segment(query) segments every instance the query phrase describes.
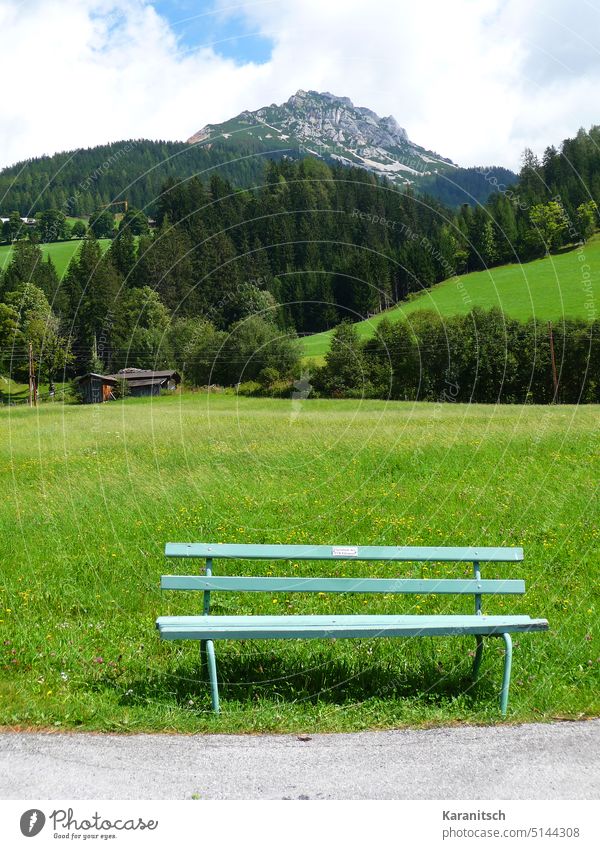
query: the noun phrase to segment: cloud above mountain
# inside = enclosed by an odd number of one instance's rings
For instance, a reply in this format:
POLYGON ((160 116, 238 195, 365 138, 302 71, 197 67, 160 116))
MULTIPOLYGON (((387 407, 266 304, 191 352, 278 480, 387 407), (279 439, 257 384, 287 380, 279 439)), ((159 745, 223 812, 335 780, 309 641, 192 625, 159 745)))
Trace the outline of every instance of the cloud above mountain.
POLYGON ((600 11, 584 0, 566 4, 557 0, 456 0, 451 5, 424 0, 417 4, 400 0, 372 0, 366 7, 362 0, 296 0, 260 0, 246 5, 220 0, 212 10, 245 31, 261 35, 273 45, 270 57, 261 64, 219 53, 219 44, 203 45, 201 38, 193 50, 178 37, 177 15, 183 16, 189 4, 164 0, 157 7, 147 0, 27 0, 0 0, 0 44, 5 82, 0 120, 0 165, 32 156, 129 137, 186 138, 205 123, 218 123, 244 110, 284 101, 298 88, 332 91, 385 115, 393 114, 414 140, 465 165, 495 163, 517 168, 521 151, 527 144, 538 150, 600 120, 595 97, 600 81, 600 11))

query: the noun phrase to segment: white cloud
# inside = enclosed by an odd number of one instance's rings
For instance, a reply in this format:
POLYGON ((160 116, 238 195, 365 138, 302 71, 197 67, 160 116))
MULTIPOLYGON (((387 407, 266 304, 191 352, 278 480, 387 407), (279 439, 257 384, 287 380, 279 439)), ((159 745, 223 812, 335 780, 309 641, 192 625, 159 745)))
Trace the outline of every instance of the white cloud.
POLYGON ((158 16, 151 5, 138 0, 29 0, 24 4, 10 0, 0 0, 0 52, 4 68, 3 104, 0 114, 0 153, 2 165, 36 155, 127 138, 186 138, 205 120, 230 118, 230 110, 239 111, 245 107, 245 92, 264 76, 266 69, 253 65, 239 67, 206 48, 192 53, 181 51, 166 21, 158 16))
POLYGON ((600 120, 593 92, 600 83, 600 11, 585 0, 526 0, 421 0, 417 3, 400 0, 347 0, 325 3, 320 0, 304 0, 300 3, 249 4, 245 14, 267 33, 278 34, 273 59, 278 87, 326 88, 387 115, 391 111, 415 142, 432 148, 462 164, 502 164, 517 169, 524 146, 540 150, 600 120))
POLYGON ((54 151, 132 137, 186 138, 206 123, 224 120, 239 111, 285 100, 299 87, 333 91, 383 114, 393 114, 413 140, 463 164, 503 164, 517 168, 520 154, 526 144, 538 150, 600 120, 594 96, 600 82, 600 13, 585 0, 567 4, 558 0, 459 0, 452 2, 392 0, 277 0, 240 5, 229 0, 219 3, 233 15, 246 15, 252 31, 260 31, 274 41, 273 55, 265 65, 237 64, 216 54, 212 49, 182 50, 167 22, 156 13, 149 0, 0 0, 0 51, 4 68, 3 104, 0 113, 0 156, 3 164, 54 151))

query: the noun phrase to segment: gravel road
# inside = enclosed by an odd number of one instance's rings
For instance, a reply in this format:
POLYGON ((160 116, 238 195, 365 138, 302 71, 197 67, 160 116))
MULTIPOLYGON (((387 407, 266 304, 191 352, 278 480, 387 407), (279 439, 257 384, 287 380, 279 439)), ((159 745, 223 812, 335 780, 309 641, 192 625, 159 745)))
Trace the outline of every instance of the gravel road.
POLYGON ((430 799, 599 799, 600 791, 600 720, 515 726, 459 727, 428 730, 408 730, 337 734, 240 736, 228 735, 115 735, 111 734, 6 732, 0 733, 0 797, 4 799, 212 799, 430 799))

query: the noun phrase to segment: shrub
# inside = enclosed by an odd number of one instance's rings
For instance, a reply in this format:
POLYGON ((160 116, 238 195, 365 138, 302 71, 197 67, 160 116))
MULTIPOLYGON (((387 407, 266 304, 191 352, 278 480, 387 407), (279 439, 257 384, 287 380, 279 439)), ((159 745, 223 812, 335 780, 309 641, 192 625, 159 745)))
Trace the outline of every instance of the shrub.
POLYGON ((131 388, 128 380, 122 378, 118 380, 116 387, 113 390, 113 394, 116 399, 123 399, 127 397, 131 394, 131 388))
POLYGON ((75 402, 76 403, 84 403, 84 395, 81 383, 79 379, 75 378, 69 382, 66 395, 66 398, 75 402))
POLYGON ((279 370, 271 366, 262 369, 258 375, 258 381, 262 388, 266 390, 271 389, 280 378, 279 370))

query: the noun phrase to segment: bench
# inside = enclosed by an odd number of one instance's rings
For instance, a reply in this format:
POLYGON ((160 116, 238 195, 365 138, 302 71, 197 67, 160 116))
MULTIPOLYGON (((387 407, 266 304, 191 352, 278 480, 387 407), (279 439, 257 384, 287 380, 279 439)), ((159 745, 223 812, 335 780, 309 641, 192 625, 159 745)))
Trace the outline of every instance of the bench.
POLYGON ((219 700, 214 641, 228 639, 252 640, 256 639, 355 638, 474 635, 476 643, 472 680, 476 681, 482 657, 484 637, 502 637, 505 647, 503 676, 500 694, 501 714, 506 715, 509 692, 512 655, 511 633, 548 630, 546 619, 532 619, 526 615, 485 615, 482 611, 482 595, 524 594, 525 586, 523 580, 481 579, 480 568, 481 563, 522 561, 524 555, 521 548, 351 546, 176 543, 168 543, 164 551, 168 558, 198 558, 205 561, 204 575, 163 575, 160 589, 203 591, 203 614, 198 616, 161 616, 155 622, 162 640, 199 640, 207 659, 213 710, 219 712, 219 700), (442 594, 474 595, 475 611, 474 615, 249 615, 223 616, 210 614, 211 592, 442 594), (420 562, 472 562, 473 577, 455 579, 283 577, 216 576, 213 571, 214 561, 223 559, 246 560, 308 560, 420 562))

